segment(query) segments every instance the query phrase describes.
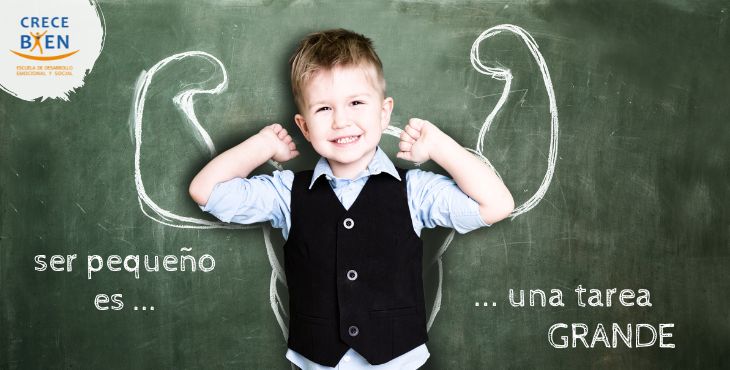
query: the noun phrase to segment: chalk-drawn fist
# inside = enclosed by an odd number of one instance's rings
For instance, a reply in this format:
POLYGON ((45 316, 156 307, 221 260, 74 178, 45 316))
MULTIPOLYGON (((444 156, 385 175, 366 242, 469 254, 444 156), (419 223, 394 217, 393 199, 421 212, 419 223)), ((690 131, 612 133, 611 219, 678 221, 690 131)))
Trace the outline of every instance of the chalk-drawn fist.
POLYGON ((274 151, 272 159, 278 162, 285 162, 298 156, 299 153, 293 140, 286 130, 279 123, 274 123, 262 129, 259 134, 267 138, 270 142, 274 151))
POLYGON ((400 136, 399 151, 396 156, 402 159, 418 163, 428 161, 431 157, 432 150, 438 146, 439 137, 443 134, 437 127, 428 121, 416 118, 411 118, 406 126, 400 136))

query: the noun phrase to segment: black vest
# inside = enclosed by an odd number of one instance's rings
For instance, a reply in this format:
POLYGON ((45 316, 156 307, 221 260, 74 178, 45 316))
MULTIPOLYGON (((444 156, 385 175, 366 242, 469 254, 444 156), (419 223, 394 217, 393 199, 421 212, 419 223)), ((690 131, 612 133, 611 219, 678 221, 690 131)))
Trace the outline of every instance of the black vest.
POLYGON ((398 169, 402 182, 385 173, 371 176, 348 211, 343 207, 324 176, 320 177, 309 190, 313 170, 295 174, 291 195, 291 227, 288 239, 284 246, 285 266, 290 302, 289 348, 317 363, 334 367, 349 348, 353 348, 373 365, 383 364, 428 341, 422 281, 422 242, 413 229, 407 199, 405 170, 398 169))

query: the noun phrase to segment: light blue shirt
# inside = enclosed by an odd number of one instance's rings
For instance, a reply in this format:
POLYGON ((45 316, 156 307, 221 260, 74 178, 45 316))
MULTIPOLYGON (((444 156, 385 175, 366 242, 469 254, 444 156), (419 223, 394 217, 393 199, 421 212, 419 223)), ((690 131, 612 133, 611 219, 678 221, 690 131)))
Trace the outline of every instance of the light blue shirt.
MULTIPOLYGON (((282 229, 283 238, 287 239, 291 225, 291 191, 294 175, 291 170, 276 171, 271 175, 259 175, 247 179, 237 178, 217 184, 214 188, 205 206, 200 206, 203 211, 211 213, 222 221, 246 224, 269 221, 273 227, 282 229)), ((478 204, 461 191, 452 179, 430 172, 414 169, 406 173, 407 194, 411 220, 416 234, 420 236, 422 229, 439 226, 453 228, 461 234, 488 225, 480 218, 478 204)), ((321 176, 325 176, 340 202, 347 210, 354 202, 370 176, 385 173, 397 179, 402 180, 392 162, 381 149, 377 148, 375 156, 366 169, 352 179, 341 179, 334 176, 326 159, 321 158, 315 167, 310 186, 321 176)), ((368 369, 386 370, 403 369, 416 369, 424 364, 430 355, 424 344, 382 365, 371 365, 353 349, 349 349, 335 368, 320 365, 289 349, 285 357, 304 370, 345 370, 368 369)))

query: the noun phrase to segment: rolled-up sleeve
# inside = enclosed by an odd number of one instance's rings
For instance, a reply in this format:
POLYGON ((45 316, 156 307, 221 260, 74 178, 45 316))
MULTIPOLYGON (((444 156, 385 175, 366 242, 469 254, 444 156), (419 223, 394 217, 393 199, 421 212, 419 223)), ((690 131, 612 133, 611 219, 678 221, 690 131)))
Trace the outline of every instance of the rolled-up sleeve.
POLYGON ((463 234, 481 227, 490 226, 484 222, 479 213, 479 207, 478 203, 466 195, 453 180, 445 176, 426 171, 415 169, 407 172, 406 176, 409 202, 414 229, 420 235, 421 228, 432 228, 439 226, 455 229, 459 233, 463 234))
POLYGON ((248 178, 235 178, 228 181, 216 184, 206 204, 199 207, 204 211, 210 213, 222 221, 243 224, 248 224, 268 221, 276 228, 287 228, 290 223, 290 210, 291 188, 294 176, 293 171, 276 171, 271 175, 261 175, 248 178))

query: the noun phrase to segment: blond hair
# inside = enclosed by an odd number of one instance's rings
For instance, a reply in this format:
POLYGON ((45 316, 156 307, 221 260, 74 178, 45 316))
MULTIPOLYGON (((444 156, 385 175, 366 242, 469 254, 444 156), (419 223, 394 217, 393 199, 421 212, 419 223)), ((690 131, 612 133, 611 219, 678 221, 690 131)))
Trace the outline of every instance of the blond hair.
POLYGON ((360 34, 343 29, 332 29, 308 34, 299 44, 295 52, 290 59, 292 92, 295 100, 300 109, 304 108, 303 95, 303 88, 316 72, 323 70, 329 70, 338 66, 373 67, 375 74, 374 86, 379 87, 383 98, 385 94, 385 83, 381 61, 374 49, 370 39, 360 34))

